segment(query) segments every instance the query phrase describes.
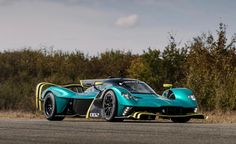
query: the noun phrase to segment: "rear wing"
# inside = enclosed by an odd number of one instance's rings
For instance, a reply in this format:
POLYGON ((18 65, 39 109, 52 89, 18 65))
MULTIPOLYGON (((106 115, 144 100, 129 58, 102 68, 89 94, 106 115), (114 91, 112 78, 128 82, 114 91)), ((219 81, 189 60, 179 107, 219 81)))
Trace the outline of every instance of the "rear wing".
POLYGON ((64 87, 66 88, 75 86, 82 87, 82 85, 80 84, 70 84, 60 85, 46 82, 43 82, 39 83, 36 87, 36 91, 35 96, 36 94, 36 100, 35 98, 36 106, 35 104, 36 108, 36 112, 38 109, 38 111, 42 111, 42 92, 47 88, 51 86, 57 86, 64 87))
POLYGON ((87 80, 80 80, 80 82, 81 86, 86 87, 90 87, 94 85, 94 84, 98 82, 102 82, 107 79, 89 79, 87 80))

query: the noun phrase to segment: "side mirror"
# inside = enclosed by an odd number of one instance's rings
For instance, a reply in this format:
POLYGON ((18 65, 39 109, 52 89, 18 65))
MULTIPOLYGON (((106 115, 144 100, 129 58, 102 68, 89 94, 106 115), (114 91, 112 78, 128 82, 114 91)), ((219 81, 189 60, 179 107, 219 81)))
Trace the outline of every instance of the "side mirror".
POLYGON ((104 83, 102 82, 95 82, 94 84, 95 86, 102 85, 104 83))
POLYGON ((163 87, 166 88, 172 88, 174 86, 171 84, 163 84, 163 87))
POLYGON ((95 82, 94 83, 93 87, 100 92, 101 92, 103 91, 96 86, 104 85, 103 84, 103 82, 97 82, 99 81, 95 82))

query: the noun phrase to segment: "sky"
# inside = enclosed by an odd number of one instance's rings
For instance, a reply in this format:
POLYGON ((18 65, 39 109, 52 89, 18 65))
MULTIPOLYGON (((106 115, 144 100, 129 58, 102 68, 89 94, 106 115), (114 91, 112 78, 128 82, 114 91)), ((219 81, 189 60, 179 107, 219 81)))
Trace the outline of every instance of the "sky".
POLYGON ((230 38, 236 31, 236 0, 0 0, 0 51, 7 50, 17 50, 29 47, 33 49, 48 48, 70 52, 78 50, 90 55, 95 55, 108 50, 117 50, 130 51, 133 53, 141 53, 148 48, 158 49, 163 50, 168 43, 168 39, 169 33, 174 34, 177 42, 184 44, 192 40, 193 37, 201 35, 204 32, 210 32, 215 33, 218 26, 221 21, 227 25, 227 36, 230 38))

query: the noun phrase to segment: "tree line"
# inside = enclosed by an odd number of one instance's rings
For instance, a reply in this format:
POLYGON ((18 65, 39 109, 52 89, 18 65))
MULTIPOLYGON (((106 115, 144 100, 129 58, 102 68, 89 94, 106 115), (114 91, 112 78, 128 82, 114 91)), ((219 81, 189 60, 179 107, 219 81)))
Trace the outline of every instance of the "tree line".
POLYGON ((78 83, 80 79, 107 78, 108 76, 137 78, 146 82, 150 85, 160 94, 165 89, 161 86, 165 83, 171 83, 176 87, 186 87, 192 89, 198 101, 200 109, 206 111, 218 110, 229 111, 236 110, 236 34, 229 39, 226 36, 226 26, 222 23, 220 23, 215 35, 211 33, 204 33, 200 36, 194 37, 192 41, 180 47, 172 34, 169 38, 169 44, 162 50, 149 48, 144 50, 142 54, 131 54, 133 53, 117 50, 112 50, 104 52, 96 56, 89 56, 79 51, 69 52, 56 51, 44 49, 36 50, 26 49, 15 51, 8 51, 0 52, 0 110, 14 110, 35 111, 35 88, 38 83, 44 81, 60 84, 69 83, 78 83))

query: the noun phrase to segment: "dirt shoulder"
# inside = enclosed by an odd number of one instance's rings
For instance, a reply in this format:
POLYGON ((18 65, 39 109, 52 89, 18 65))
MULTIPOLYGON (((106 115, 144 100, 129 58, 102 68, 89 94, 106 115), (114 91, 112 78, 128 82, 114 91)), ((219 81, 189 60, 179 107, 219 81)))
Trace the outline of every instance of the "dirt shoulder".
POLYGON ((19 111, 0 111, 0 118, 17 118, 32 119, 39 119, 44 118, 42 114, 40 113, 27 112, 19 111))
MULTIPOLYGON (((210 123, 236 123, 236 111, 232 111, 234 112, 204 112, 202 113, 208 117, 206 120, 190 120, 193 122, 210 123)), ((42 113, 27 112, 17 111, 0 111, 0 118, 17 118, 22 119, 20 118, 29 119, 43 119, 44 117, 42 113)), ((162 121, 161 119, 160 121, 162 121)))
POLYGON ((233 112, 205 112, 204 114, 209 117, 208 118, 206 121, 208 123, 236 123, 236 111, 231 111, 233 112))

